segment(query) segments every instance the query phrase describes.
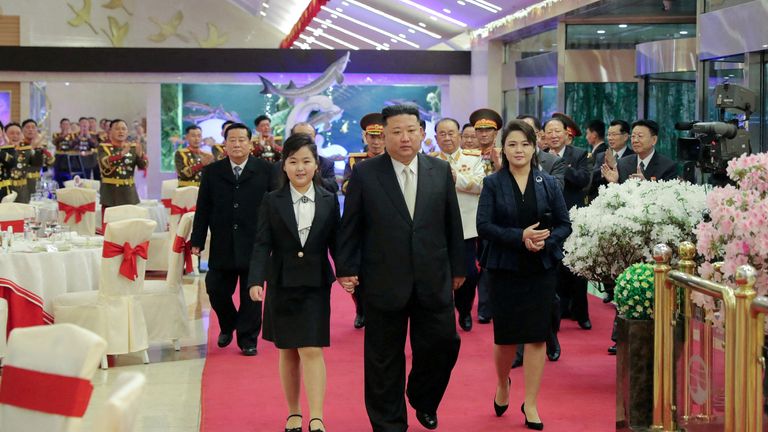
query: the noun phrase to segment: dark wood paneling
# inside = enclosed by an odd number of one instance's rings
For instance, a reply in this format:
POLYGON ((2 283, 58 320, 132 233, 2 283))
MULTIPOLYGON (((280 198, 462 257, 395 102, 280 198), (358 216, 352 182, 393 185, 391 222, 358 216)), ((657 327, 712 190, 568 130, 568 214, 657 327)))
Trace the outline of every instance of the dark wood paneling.
MULTIPOLYGON (((261 72, 305 73, 322 72, 328 65, 346 53, 338 50, 220 49, 118 48, 4 47, 0 47, 0 70, 11 71, 66 72, 101 72, 224 73, 261 72)), ((351 60, 346 69, 346 73, 471 75, 471 53, 451 51, 388 51, 362 50, 352 52, 351 60)))
POLYGON ((20 121, 20 82, 0 82, 0 92, 10 92, 11 96, 11 101, 10 112, 12 121, 20 121))

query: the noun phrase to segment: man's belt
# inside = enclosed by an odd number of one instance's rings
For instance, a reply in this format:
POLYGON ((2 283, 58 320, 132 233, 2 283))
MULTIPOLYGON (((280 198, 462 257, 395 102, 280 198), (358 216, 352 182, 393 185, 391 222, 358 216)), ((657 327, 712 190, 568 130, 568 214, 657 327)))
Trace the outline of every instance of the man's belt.
POLYGON ((9 180, 0 180, 0 188, 4 188, 9 186, 11 185, 11 181, 9 180))
POLYGON ((37 172, 33 172, 27 173, 27 178, 30 179, 40 179, 41 177, 41 175, 39 171, 37 172))
POLYGON ((80 152, 76 150, 65 150, 61 151, 57 151, 54 156, 80 156, 80 152))
POLYGON ((130 186, 134 185, 134 180, 133 178, 125 179, 102 177, 101 181, 102 183, 114 185, 119 186, 130 186))
POLYGON ((15 179, 9 180, 10 186, 15 187, 22 187, 27 185, 29 181, 25 178, 26 179, 15 179))
POLYGON ((199 187, 200 185, 200 181, 190 180, 178 180, 178 187, 182 187, 193 186, 199 187))

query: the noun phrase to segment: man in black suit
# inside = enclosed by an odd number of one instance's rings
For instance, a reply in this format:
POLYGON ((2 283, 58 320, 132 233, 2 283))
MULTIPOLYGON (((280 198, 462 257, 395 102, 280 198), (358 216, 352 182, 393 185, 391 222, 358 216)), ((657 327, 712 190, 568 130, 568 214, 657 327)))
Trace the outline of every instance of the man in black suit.
MULTIPOLYGON (((606 127, 604 122, 598 119, 594 119, 588 123, 585 136, 588 143, 591 147, 591 151, 589 153, 594 161, 599 157, 605 158, 605 151, 609 148, 605 141, 605 131, 606 127)), ((591 202, 597 195, 597 186, 594 181, 591 181, 587 197, 587 203, 591 202)))
POLYGON ((658 134, 659 128, 657 122, 650 120, 639 120, 632 124, 632 146, 636 154, 624 157, 619 160, 615 169, 603 164, 601 168, 602 175, 609 182, 614 182, 622 183, 631 178, 646 180, 671 180, 677 178, 678 171, 676 162, 669 158, 655 151, 655 146, 658 140, 658 134))
POLYGON ((211 232, 209 270, 206 277, 206 287, 212 307, 216 313, 221 330, 218 340, 218 346, 224 348, 232 342, 233 331, 237 330, 237 343, 245 356, 256 355, 257 338, 261 327, 261 302, 255 302, 250 299, 247 285, 251 252, 255 236, 260 204, 265 193, 269 191, 272 167, 268 162, 251 156, 251 132, 245 124, 234 123, 225 130, 225 146, 228 157, 204 167, 198 196, 191 240, 192 252, 198 255, 204 247, 208 228, 211 232), (240 306, 238 311, 232 300, 232 296, 240 280, 240 306))
POLYGON ((407 417, 403 389, 405 385, 405 361, 404 348, 409 322, 412 362, 406 393, 420 423, 429 430, 437 428, 437 409, 445 391, 458 355, 460 340, 456 330, 452 290, 462 285, 465 274, 463 229, 449 163, 419 153, 423 131, 419 125, 419 112, 414 106, 401 105, 387 107, 382 111, 386 153, 355 165, 348 185, 338 241, 337 277, 344 288, 352 292, 356 283, 365 284, 366 323, 364 353, 366 407, 374 432, 407 431, 407 417))
MULTIPOLYGON (((572 145, 573 138, 581 135, 581 131, 571 118, 563 114, 556 113, 545 125, 545 132, 549 140, 550 152, 563 158, 568 166, 564 175, 565 183, 563 191, 566 204, 569 209, 575 206, 580 207, 585 205, 586 193, 591 180, 593 159, 587 152, 572 145)), ((582 329, 589 330, 593 327, 589 318, 587 296, 587 280, 574 274, 566 266, 561 266, 560 280, 557 292, 561 302, 561 316, 569 316, 576 320, 582 329)), ((559 319, 558 324, 555 328, 559 330, 559 319)))

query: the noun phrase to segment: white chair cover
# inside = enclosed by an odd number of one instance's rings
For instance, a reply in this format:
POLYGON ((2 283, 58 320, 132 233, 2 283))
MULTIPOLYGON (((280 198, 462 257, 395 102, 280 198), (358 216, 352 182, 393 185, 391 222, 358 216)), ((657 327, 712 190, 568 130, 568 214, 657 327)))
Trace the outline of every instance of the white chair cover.
POLYGON ((0 298, 0 359, 4 358, 7 350, 6 336, 7 332, 8 308, 8 303, 4 298, 0 298))
MULTIPOLYGON (((106 341, 94 333, 70 324, 51 325, 21 328, 12 331, 8 343, 8 353, 4 363, 6 367, 0 386, 13 385, 13 381, 6 381, 9 366, 48 374, 91 380, 106 349, 106 341)), ((47 413, 7 404, 0 404, 0 429, 4 432, 24 432, 35 431, 58 432, 72 432, 81 430, 82 418, 47 413)), ((13 388, 3 389, 3 391, 28 392, 35 390, 34 382, 17 389, 13 388)), ((73 399, 73 394, 50 394, 45 396, 62 400, 73 399)))
POLYGON ((184 213, 193 212, 196 205, 199 187, 193 186, 188 186, 175 189, 171 203, 171 213, 169 219, 169 233, 176 233, 177 226, 184 213))
POLYGON ((128 219, 142 218, 143 219, 150 219, 150 214, 148 209, 137 205, 122 205, 118 206, 109 207, 105 210, 103 223, 107 224, 128 219))
MULTIPOLYGON (((182 287, 185 268, 185 257, 184 250, 174 251, 175 237, 181 238, 180 242, 187 242, 191 234, 194 213, 187 213, 181 218, 174 240, 170 241, 170 257, 166 281, 145 281, 144 292, 139 296, 147 325, 150 341, 171 340, 175 341, 189 334, 189 323, 186 311, 186 304, 182 287)), ((192 259, 197 259, 193 255, 192 259)))
POLYGON ((23 220, 27 218, 36 218, 36 211, 35 207, 29 204, 11 202, 9 203, 0 203, 0 228, 5 229, 6 224, 10 223, 13 227, 13 231, 19 233, 23 232, 23 220))
POLYGON ((93 190, 98 191, 100 188, 100 180, 84 179, 75 179, 71 180, 64 181, 64 188, 84 188, 93 190))
POLYGON ((68 225, 80 235, 92 236, 95 234, 96 224, 95 206, 97 192, 94 190, 79 188, 65 188, 57 191, 57 201, 75 207, 93 204, 93 211, 88 211, 83 214, 80 223, 78 223, 75 215, 71 216, 68 221, 65 221, 67 215, 65 211, 59 210, 59 223, 68 225))
POLYGON ((178 187, 178 179, 171 179, 162 181, 161 188, 161 199, 165 207, 170 208, 170 204, 173 197, 174 192, 178 187))
POLYGON ((15 202, 16 198, 17 198, 18 194, 16 191, 12 191, 1 199, 0 202, 5 203, 10 203, 15 202))
POLYGON ((95 424, 94 431, 105 432, 132 432, 135 428, 141 394, 142 394, 146 382, 146 378, 142 373, 134 372, 126 372, 118 375, 108 399, 103 409, 97 418, 95 424))
MULTIPOLYGON (((148 345, 146 324, 141 306, 133 297, 142 292, 146 265, 146 261, 137 255, 137 277, 132 281, 119 273, 123 258, 122 254, 111 258, 102 257, 98 292, 91 291, 67 293, 53 299, 54 318, 56 322, 70 322, 91 330, 104 337, 108 343, 107 354, 121 354, 146 350, 148 345)), ((156 222, 148 219, 127 219, 108 223, 104 238, 105 248, 109 242, 121 245, 127 243, 134 247, 148 241, 156 226, 156 222)))

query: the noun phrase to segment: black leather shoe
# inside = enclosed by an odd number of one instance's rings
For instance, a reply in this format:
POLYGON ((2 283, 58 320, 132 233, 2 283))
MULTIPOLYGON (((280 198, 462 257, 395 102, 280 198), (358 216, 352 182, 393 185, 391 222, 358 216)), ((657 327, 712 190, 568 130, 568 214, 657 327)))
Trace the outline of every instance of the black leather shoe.
POLYGON ((467 331, 471 331, 473 325, 471 315, 465 315, 459 317, 459 325, 462 330, 467 331))
POLYGON ((613 345, 607 349, 608 353, 611 355, 616 355, 617 351, 617 347, 615 343, 614 345, 613 345))
POLYGON ((478 315, 478 320, 477 318, 478 323, 483 324, 487 324, 491 322, 491 318, 480 315, 478 315))
POLYGON ((585 330, 590 330, 592 329, 592 325, 590 320, 588 319, 584 321, 578 321, 578 323, 579 327, 585 330))
POLYGON ((561 353, 561 349, 557 335, 553 333, 547 341, 547 358, 551 361, 556 361, 560 359, 561 353))
POLYGON ((357 314, 354 321, 354 328, 359 329, 364 327, 365 325, 365 317, 362 315, 357 314))
MULTIPOLYGON (((286 427, 284 431, 287 432, 302 432, 302 427, 300 426, 295 428, 290 428, 286 427)), ((298 414, 292 414, 287 417, 286 422, 288 422, 291 418, 295 417, 302 418, 302 415, 298 414)))
POLYGON ((416 417, 420 424, 427 429, 432 430, 436 429, 438 425, 438 420, 436 414, 430 414, 416 410, 416 417))
POLYGON ((521 411, 524 415, 526 428, 527 427, 533 430, 543 430, 544 426, 542 422, 531 422, 528 420, 524 410, 524 402, 521 406, 521 411))
POLYGON ((245 356, 256 356, 257 354, 257 348, 254 346, 250 347, 248 347, 242 348, 242 354, 245 356))
MULTIPOLYGON (((505 412, 509 406, 509 402, 505 405, 500 405, 496 402, 495 398, 495 394, 494 397, 493 403, 494 407, 494 410, 497 417, 501 417, 505 412)), ((508 378, 508 384, 511 388, 511 378, 508 378)))
POLYGON ((218 337, 217 343, 218 347, 223 348, 227 346, 232 342, 233 338, 233 337, 232 333, 227 333, 221 332, 218 337))

